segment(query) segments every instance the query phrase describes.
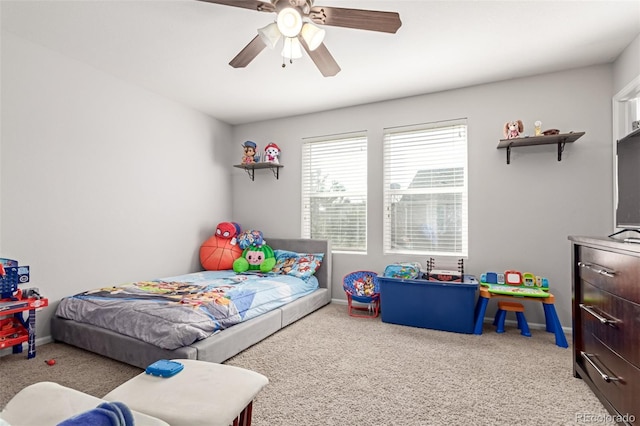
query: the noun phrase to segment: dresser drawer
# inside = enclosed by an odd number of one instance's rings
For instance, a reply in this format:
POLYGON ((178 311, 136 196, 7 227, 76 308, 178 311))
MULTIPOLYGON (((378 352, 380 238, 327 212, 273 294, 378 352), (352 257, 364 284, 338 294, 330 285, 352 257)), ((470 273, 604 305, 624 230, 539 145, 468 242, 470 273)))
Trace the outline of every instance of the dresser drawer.
POLYGON ((640 370, 630 364, 613 352, 603 343, 590 333, 585 333, 584 340, 584 350, 578 352, 576 361, 584 370, 594 385, 618 411, 622 415, 634 420, 636 425, 640 419, 640 409, 637 403, 637 399, 640 394, 640 370))
POLYGON ((592 334, 630 363, 640 368, 640 344, 636 343, 640 334, 640 306, 604 291, 582 280, 582 299, 579 304, 581 319, 585 334, 592 334))
POLYGON ((616 295, 636 303, 640 305, 640 257, 611 252, 582 246, 579 251, 577 260, 579 277, 597 287, 616 295))

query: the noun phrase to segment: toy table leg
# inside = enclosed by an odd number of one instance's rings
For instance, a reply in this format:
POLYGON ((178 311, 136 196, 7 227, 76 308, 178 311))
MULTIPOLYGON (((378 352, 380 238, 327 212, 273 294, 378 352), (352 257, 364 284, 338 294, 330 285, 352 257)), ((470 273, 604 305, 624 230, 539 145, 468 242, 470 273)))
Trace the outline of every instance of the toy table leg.
POLYGON ((475 309, 475 317, 474 334, 478 335, 482 334, 484 317, 485 316, 489 298, 479 297, 478 302, 475 309))
POLYGON ((549 305, 550 304, 544 304, 543 302, 543 305, 545 316, 546 331, 551 333, 555 333, 554 322, 553 324, 552 314, 548 314, 548 310, 547 306, 551 306, 553 309, 554 305, 553 304, 549 305))
POLYGON ((507 311, 499 309, 497 313, 495 318, 496 328, 496 333, 504 333, 505 331, 504 327, 505 323, 506 315, 507 311))
POLYGON ((29 333, 28 341, 28 351, 27 358, 30 359, 34 358, 36 355, 36 346, 35 342, 36 326, 36 317, 35 310, 30 310, 28 316, 28 335, 29 333))
POLYGON ((526 319, 523 312, 516 312, 518 327, 521 331, 521 335, 528 337, 531 337, 531 335, 527 320, 526 319))
POLYGON ((20 343, 18 344, 13 346, 12 349, 12 353, 14 354, 18 354, 22 353, 23 348, 22 347, 22 343, 20 343))
MULTIPOLYGON (((19 343, 19 344, 12 346, 12 353, 14 354, 18 354, 22 353, 23 350, 22 343, 19 343)), ((24 326, 24 322, 21 313, 14 313, 14 318, 18 321, 24 326)))
POLYGON ((553 332, 555 336, 556 345, 564 348, 568 348, 568 344, 557 315, 554 304, 543 303, 546 324, 548 332, 553 332))

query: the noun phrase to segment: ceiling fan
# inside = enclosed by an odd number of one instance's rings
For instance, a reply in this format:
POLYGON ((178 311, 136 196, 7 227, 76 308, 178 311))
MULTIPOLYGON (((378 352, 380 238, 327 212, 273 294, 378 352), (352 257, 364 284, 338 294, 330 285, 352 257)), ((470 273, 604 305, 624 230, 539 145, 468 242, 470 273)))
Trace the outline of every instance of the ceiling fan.
POLYGON ((312 0, 198 0, 205 2, 254 10, 262 12, 273 12, 277 14, 276 21, 258 30, 258 34, 228 63, 235 68, 245 67, 266 47, 274 48, 282 37, 284 40, 282 56, 290 61, 302 57, 302 49, 304 49, 325 77, 336 75, 341 69, 323 42, 325 31, 316 25, 325 25, 390 33, 395 33, 402 24, 398 13, 381 11, 318 6, 314 6, 312 0))

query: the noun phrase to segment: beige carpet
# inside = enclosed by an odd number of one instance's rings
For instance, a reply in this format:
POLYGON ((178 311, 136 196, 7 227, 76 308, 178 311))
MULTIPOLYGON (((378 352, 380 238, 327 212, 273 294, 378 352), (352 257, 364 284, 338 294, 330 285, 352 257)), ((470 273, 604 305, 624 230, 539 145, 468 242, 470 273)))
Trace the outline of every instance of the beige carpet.
MULTIPOLYGON (((329 305, 227 361, 227 364, 249 368, 267 376, 271 381, 254 403, 254 426, 301 425, 578 425, 577 416, 583 414, 606 416, 606 411, 583 381, 572 376, 571 350, 556 347, 552 333, 534 330, 531 338, 522 337, 513 326, 503 334, 496 334, 492 326, 485 324, 485 333, 481 336, 452 333, 387 324, 378 319, 358 319, 347 316, 345 305, 329 305)), ((0 407, 21 388, 36 381, 51 380, 100 397, 122 382, 139 373, 140 369, 112 361, 65 345, 52 343, 39 347, 37 358, 28 361, 25 355, 10 355, 0 358, 0 407), (52 368, 43 360, 54 357, 58 362, 52 368)))

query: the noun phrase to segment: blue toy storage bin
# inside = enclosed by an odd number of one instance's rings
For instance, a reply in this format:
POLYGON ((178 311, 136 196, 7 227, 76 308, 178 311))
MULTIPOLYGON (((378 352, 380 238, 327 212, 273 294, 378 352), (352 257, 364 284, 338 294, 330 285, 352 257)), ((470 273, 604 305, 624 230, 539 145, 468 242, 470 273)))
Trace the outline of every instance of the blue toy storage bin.
POLYGON ((461 333, 472 334, 474 330, 474 315, 478 285, 474 277, 465 275, 463 283, 458 283, 422 280, 408 280, 379 277, 381 296, 381 318, 382 322, 461 333))

